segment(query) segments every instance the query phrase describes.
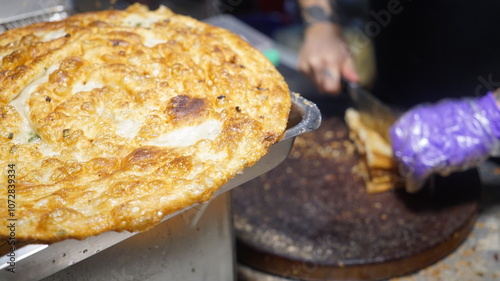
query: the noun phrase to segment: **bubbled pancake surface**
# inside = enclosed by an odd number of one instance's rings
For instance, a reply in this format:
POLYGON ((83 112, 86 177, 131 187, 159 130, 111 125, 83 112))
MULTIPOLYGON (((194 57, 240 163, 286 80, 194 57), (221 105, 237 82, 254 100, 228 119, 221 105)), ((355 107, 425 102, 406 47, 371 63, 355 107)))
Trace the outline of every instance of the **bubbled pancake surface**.
MULTIPOLYGON (((152 12, 142 5, 133 5, 124 11, 104 11, 79 14, 57 22, 39 23, 0 34, 0 219, 16 218, 16 239, 53 242, 69 238, 81 239, 107 231, 144 231, 154 226, 166 215, 209 199, 217 189, 246 167, 252 165, 266 153, 269 146, 278 141, 285 130, 291 102, 288 88, 282 77, 264 56, 239 37, 227 31, 172 12, 164 7, 152 12), (15 213, 8 211, 8 190, 15 189, 15 213), (14 170, 15 178, 14 188, 8 189, 8 170, 14 170)), ((9 228, 0 227, 0 236, 8 237, 9 228)))

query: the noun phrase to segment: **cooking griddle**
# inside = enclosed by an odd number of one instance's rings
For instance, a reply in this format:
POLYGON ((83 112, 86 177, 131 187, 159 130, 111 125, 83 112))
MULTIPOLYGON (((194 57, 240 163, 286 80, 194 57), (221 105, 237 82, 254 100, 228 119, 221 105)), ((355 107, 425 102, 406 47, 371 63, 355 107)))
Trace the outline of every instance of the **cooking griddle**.
POLYGON ((472 170, 445 178, 437 178, 417 194, 408 194, 403 189, 370 195, 366 193, 364 183, 358 169, 359 157, 348 137, 348 131, 343 119, 344 110, 350 105, 348 100, 325 98, 315 100, 324 114, 321 128, 298 137, 289 156, 280 166, 233 191, 233 205, 238 261, 260 271, 287 278, 306 280, 375 280, 404 275, 422 268, 442 258, 454 250, 468 235, 476 218, 480 188, 478 172, 472 170))

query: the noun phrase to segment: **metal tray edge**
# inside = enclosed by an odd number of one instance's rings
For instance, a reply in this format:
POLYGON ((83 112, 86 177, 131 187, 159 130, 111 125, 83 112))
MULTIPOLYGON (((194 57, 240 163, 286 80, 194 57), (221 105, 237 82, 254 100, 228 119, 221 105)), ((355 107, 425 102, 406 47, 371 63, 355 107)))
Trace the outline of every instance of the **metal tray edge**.
MULTIPOLYGON (((39 269, 44 272, 49 272, 52 274, 93 255, 130 237, 138 233, 124 232, 113 232, 111 231, 79 241, 79 240, 70 239, 58 242, 50 245, 44 244, 28 244, 15 250, 16 259, 16 264, 22 263, 24 272, 28 267, 30 271, 39 269), (60 260, 62 256, 66 257, 64 263, 60 260)), ((213 198, 272 169, 280 163, 287 157, 296 136, 317 129, 321 123, 321 115, 319 110, 315 104, 295 93, 291 93, 292 103, 292 107, 289 118, 290 127, 286 130, 282 139, 277 143, 271 146, 268 153, 254 165, 248 168, 241 174, 232 179, 215 193, 213 198)), ((0 258, 0 280, 8 276, 9 280, 24 280, 21 274, 13 274, 6 270, 9 266, 9 256, 5 255, 0 258)), ((164 221, 185 211, 195 207, 199 208, 199 213, 193 219, 192 225, 196 225, 196 221, 201 215, 208 202, 193 205, 177 212, 166 216, 162 221, 164 221)))

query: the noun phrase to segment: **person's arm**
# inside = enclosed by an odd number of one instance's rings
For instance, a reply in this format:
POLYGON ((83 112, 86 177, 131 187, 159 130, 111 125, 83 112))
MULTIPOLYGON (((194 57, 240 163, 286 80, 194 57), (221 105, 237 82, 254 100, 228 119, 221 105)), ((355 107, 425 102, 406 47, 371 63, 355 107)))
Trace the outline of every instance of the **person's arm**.
POLYGON ((359 77, 355 69, 353 58, 345 42, 342 37, 342 33, 335 10, 335 1, 321 0, 299 0, 305 25, 304 40, 299 56, 298 65, 298 69, 306 75, 314 82, 320 91, 333 94, 338 93, 341 89, 340 79, 343 77, 348 81, 358 82, 359 77))
POLYGON ((408 191, 413 192, 418 191, 426 181, 429 176, 435 173, 446 175, 452 172, 463 170, 476 166, 490 156, 499 156, 500 142, 500 89, 494 93, 490 92, 486 96, 478 98, 454 99, 444 100, 435 104, 424 104, 416 106, 404 114, 391 128, 391 137, 394 154, 400 165, 400 173, 406 180, 406 187, 408 191))

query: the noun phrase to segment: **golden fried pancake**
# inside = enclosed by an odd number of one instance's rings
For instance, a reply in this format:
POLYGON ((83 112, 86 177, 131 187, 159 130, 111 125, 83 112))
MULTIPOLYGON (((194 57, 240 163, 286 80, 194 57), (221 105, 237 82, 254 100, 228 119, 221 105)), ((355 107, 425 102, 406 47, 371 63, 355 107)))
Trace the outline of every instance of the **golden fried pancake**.
MULTIPOLYGON (((124 11, 107 11, 79 14, 58 22, 39 23, 0 34, 0 220, 16 219, 16 238, 53 242, 68 238, 80 239, 108 231, 144 231, 154 226, 166 215, 197 203, 209 200, 216 190, 242 170, 258 161, 284 133, 291 104, 288 87, 273 65, 259 52, 237 36, 227 31, 172 12, 164 7, 152 12, 143 6, 134 5, 124 11), (16 201, 11 213, 8 208, 9 198, 16 201)), ((0 227, 0 236, 9 237, 8 227, 0 227)))
POLYGON ((345 118, 349 131, 349 135, 361 157, 360 166, 360 173, 363 177, 366 184, 367 192, 374 193, 386 191, 401 185, 401 179, 397 171, 397 166, 393 154, 391 145, 379 134, 364 124, 361 120, 359 112, 352 108, 346 109, 345 118))

